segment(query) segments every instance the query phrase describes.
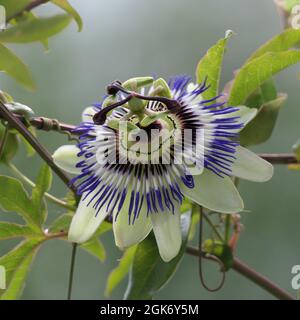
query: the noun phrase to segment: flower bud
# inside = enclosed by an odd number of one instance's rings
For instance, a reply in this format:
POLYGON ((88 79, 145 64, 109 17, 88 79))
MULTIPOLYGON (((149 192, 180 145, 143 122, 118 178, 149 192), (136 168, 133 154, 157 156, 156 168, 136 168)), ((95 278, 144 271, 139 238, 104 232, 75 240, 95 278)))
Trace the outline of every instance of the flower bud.
POLYGON ((80 159, 79 159, 77 155, 80 151, 80 149, 74 145, 63 145, 56 150, 52 156, 54 162, 57 166, 65 171, 69 172, 73 174, 78 174, 82 171, 80 169, 76 167, 76 165, 80 159))

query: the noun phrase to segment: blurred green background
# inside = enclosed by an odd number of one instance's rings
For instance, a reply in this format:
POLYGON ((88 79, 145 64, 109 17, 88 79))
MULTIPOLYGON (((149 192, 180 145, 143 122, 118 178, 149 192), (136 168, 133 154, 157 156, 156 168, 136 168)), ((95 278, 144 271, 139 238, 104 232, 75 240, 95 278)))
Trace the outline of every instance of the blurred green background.
MULTIPOLYGON (((222 84, 231 79, 233 73, 256 48, 281 30, 280 20, 272 0, 229 0, 225 1, 209 0, 155 0, 149 1, 127 0, 103 1, 91 0, 70 0, 82 16, 84 23, 84 31, 78 34, 75 24, 50 41, 50 52, 44 53, 41 44, 12 46, 17 53, 29 66, 38 85, 38 90, 34 93, 23 91, 15 82, 4 75, 0 79, 2 89, 10 93, 17 100, 32 107, 38 115, 53 117, 69 123, 79 123, 82 108, 102 98, 106 84, 115 79, 125 80, 133 76, 157 74, 164 77, 182 73, 193 75, 197 62, 210 46, 223 36, 226 29, 233 29, 236 34, 230 41, 225 60, 222 78, 222 84)), ((242 259, 292 293, 291 282, 291 267, 300 263, 299 242, 300 171, 290 171, 285 167, 276 166, 274 178, 270 182, 262 184, 241 182, 241 192, 248 212, 242 214, 242 221, 245 227, 237 248, 237 255, 242 259)), ((218 293, 210 293, 203 289, 198 278, 197 259, 186 255, 175 276, 156 297, 160 299, 272 299, 270 295, 233 271, 228 272, 225 286, 218 293)), ((23 295, 23 299, 65 299, 71 246, 57 239, 45 245, 36 258, 23 295)), ((299 74, 300 66, 295 66, 281 73, 276 79, 279 91, 288 92, 289 98, 282 110, 273 137, 266 143, 256 148, 256 152, 288 152, 300 135, 299 74)), ((122 253, 115 247, 112 235, 106 235, 103 240, 107 249, 107 260, 103 265, 83 251, 79 251, 76 266, 73 299, 105 299, 103 292, 108 274, 122 253)), ((24 149, 13 162, 33 179, 41 163, 38 157, 24 158, 24 149)), ((65 137, 54 133, 40 133, 40 138, 52 153, 59 145, 68 143, 65 137)), ((205 268, 207 280, 211 285, 215 285, 219 278, 215 265, 207 264, 205 268)), ((54 195, 63 196, 66 188, 55 178, 53 190, 54 195)), ((60 209, 50 206, 49 222, 64 212, 60 209)), ((113 299, 121 299, 126 285, 126 281, 112 295, 113 299)), ((40 15, 48 15, 59 10, 47 8, 39 8, 40 15)), ((0 254, 4 253, 13 242, 1 244, 0 254)), ((1 214, 2 219, 11 219, 11 214, 1 214)), ((1 173, 8 173, 2 166, 1 173)))

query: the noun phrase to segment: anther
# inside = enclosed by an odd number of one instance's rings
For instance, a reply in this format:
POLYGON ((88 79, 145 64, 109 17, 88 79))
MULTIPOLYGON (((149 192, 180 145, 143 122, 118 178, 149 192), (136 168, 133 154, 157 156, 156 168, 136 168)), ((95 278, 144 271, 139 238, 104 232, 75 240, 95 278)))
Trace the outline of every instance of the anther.
POLYGON ((116 95, 120 90, 119 85, 120 87, 121 83, 119 80, 116 80, 114 81, 106 87, 107 94, 112 95, 116 95))

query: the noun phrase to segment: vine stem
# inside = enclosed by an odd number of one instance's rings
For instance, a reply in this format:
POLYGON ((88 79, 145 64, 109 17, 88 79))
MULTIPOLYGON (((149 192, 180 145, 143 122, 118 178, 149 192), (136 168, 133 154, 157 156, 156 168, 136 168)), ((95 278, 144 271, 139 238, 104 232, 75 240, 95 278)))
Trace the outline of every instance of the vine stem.
MULTIPOLYGON (((267 291, 272 295, 277 298, 283 300, 295 300, 294 297, 264 276, 256 271, 236 257, 234 257, 232 268, 234 270, 267 291)), ((201 256, 205 258, 205 253, 200 251, 196 248, 190 247, 186 247, 186 253, 191 255, 197 257, 201 256)))
POLYGON ((72 292, 73 282, 74 274, 75 264, 77 248, 77 243, 73 243, 72 246, 72 251, 71 260, 69 276, 68 289, 68 291, 67 300, 71 300, 72 292))
MULTIPOLYGON (((7 164, 9 168, 15 176, 19 177, 22 181, 28 185, 33 188, 36 186, 35 183, 26 176, 14 165, 11 163, 9 163, 7 164)), ((66 209, 73 211, 74 211, 77 209, 73 206, 68 204, 64 201, 56 197, 51 194, 46 192, 45 194, 44 194, 47 199, 56 204, 66 209)))

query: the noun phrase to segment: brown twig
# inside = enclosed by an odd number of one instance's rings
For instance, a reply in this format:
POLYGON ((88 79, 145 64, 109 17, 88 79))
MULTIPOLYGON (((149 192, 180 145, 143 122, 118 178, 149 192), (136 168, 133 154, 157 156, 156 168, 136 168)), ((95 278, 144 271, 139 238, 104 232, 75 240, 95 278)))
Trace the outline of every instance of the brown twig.
POLYGON ((269 154, 262 153, 258 155, 267 161, 273 164, 294 164, 299 163, 294 154, 291 153, 269 154))
POLYGON ((22 9, 16 13, 8 17, 7 16, 6 22, 8 22, 13 19, 20 16, 25 12, 28 12, 41 5, 46 3, 50 1, 51 0, 35 0, 30 3, 22 9))
MULTIPOLYGON (((282 300, 295 300, 294 297, 264 276, 253 269, 239 259, 235 257, 233 261, 232 269, 244 276, 259 286, 267 291, 275 297, 282 300)), ((186 253, 196 257, 202 256, 204 258, 211 259, 210 257, 206 257, 206 255, 204 252, 200 252, 198 249, 191 247, 186 247, 186 253)))

